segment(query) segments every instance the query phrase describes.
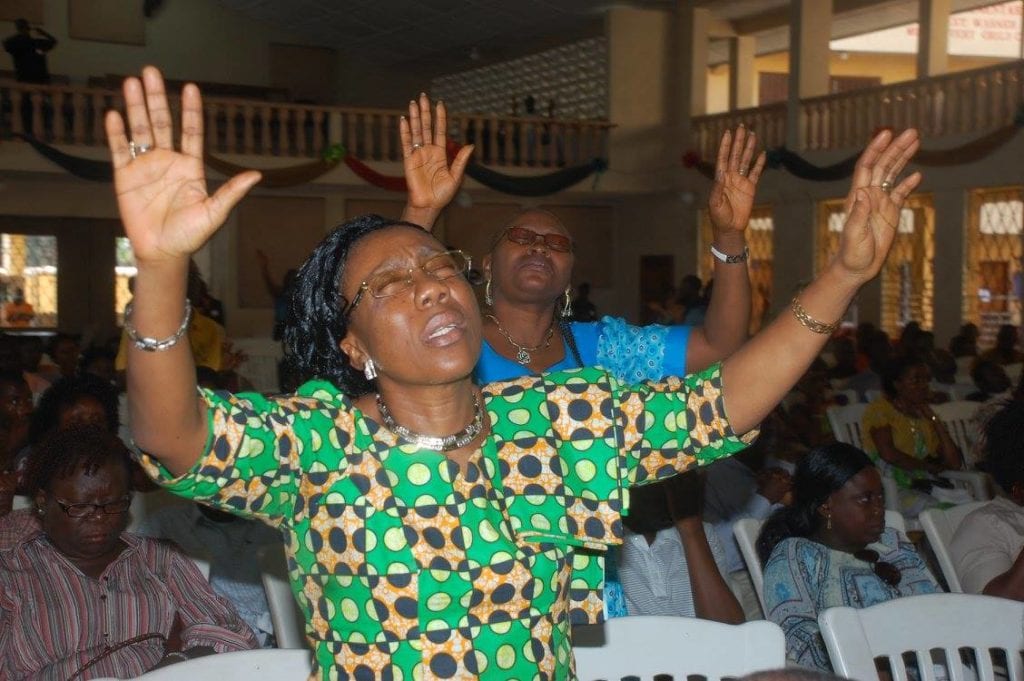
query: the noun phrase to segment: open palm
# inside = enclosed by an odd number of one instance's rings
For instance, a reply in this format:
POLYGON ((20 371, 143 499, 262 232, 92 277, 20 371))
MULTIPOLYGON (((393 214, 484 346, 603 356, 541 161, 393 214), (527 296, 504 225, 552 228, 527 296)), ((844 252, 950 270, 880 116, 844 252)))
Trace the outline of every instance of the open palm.
POLYGON ((894 139, 891 132, 883 131, 874 138, 859 160, 854 175, 853 186, 847 199, 848 215, 840 240, 836 263, 860 283, 866 282, 878 274, 895 238, 902 208, 907 198, 921 181, 921 174, 915 172, 893 186, 897 178, 919 146, 917 131, 910 128, 894 139))
POLYGON ((261 176, 253 170, 233 177, 211 196, 207 192, 203 161, 202 103, 198 89, 193 85, 186 86, 182 94, 182 128, 181 151, 174 151, 172 136, 173 128, 162 77, 156 68, 145 67, 142 82, 134 78, 126 79, 124 87, 125 104, 132 141, 127 138, 124 120, 117 111, 108 112, 105 123, 114 169, 114 184, 121 216, 137 260, 153 262, 188 258, 202 246, 226 219, 229 212, 261 176))
POLYGON ((709 216, 717 233, 732 231, 742 232, 747 226, 752 211, 757 184, 765 164, 766 156, 763 151, 758 155, 755 164, 751 166, 756 145, 756 134, 741 125, 734 133, 726 130, 721 140, 716 164, 715 183, 709 197, 709 216))
POLYGON ((472 145, 463 146, 449 166, 447 152, 447 120, 445 104, 439 101, 436 106, 436 120, 432 115, 430 98, 422 92, 418 101, 409 101, 409 116, 400 120, 400 133, 405 177, 408 189, 408 206, 418 210, 440 211, 453 199, 462 182, 466 166, 473 149, 472 145))

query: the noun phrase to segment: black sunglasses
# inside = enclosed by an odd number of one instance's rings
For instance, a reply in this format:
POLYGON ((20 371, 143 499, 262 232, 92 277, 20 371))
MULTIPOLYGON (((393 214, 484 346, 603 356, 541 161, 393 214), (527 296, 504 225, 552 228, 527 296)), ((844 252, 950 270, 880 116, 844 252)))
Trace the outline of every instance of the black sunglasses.
POLYGON ((874 574, 891 586, 896 587, 900 584, 902 577, 901 573, 898 567, 886 561, 881 561, 877 551, 870 549, 863 549, 852 554, 856 559, 871 563, 874 574))

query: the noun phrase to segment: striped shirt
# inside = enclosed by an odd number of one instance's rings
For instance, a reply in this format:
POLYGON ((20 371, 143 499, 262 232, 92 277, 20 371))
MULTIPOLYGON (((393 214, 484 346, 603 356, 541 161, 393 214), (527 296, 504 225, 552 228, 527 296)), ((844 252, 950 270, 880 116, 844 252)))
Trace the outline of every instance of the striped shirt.
MULTIPOLYGON (((626 530, 618 564, 619 576, 625 595, 629 615, 665 615, 683 617, 696 617, 695 607, 686 555, 678 531, 674 525, 657 532, 654 542, 649 546, 644 536, 626 530)), ((703 526, 713 557, 720 573, 726 575, 726 555, 711 525, 705 522, 703 526)))
MULTIPOLYGON (((51 544, 30 511, 17 511, 0 520, 0 679, 11 681, 24 678, 65 680, 111 645, 148 633, 170 634, 176 615, 180 616, 182 649, 211 645, 218 653, 257 647, 252 632, 223 599, 214 593, 193 562, 164 543, 124 533, 125 549, 96 580, 84 575, 51 544)), ((87 670, 80 678, 138 676, 155 665, 164 656, 164 640, 155 638, 116 651, 87 670)))

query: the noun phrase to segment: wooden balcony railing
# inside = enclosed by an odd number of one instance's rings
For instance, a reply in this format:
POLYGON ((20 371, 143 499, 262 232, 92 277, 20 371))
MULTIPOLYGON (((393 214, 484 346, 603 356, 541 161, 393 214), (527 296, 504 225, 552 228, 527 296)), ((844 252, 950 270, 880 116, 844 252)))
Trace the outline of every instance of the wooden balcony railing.
MULTIPOLYGON (((886 125, 896 128, 917 127, 924 138, 932 138, 986 132, 1011 124, 1024 100, 1024 60, 989 67, 808 99, 801 102, 798 147, 802 150, 854 149, 863 146, 874 131, 886 125)), ((693 127, 695 141, 705 159, 713 159, 721 132, 742 122, 756 130, 768 147, 784 144, 787 138, 785 105, 773 105, 696 118, 693 127)))
MULTIPOLYGON (((317 158, 333 145, 341 144, 353 155, 364 161, 400 161, 398 122, 404 111, 309 105, 226 98, 206 97, 203 104, 207 147, 212 153, 317 158)), ((609 123, 601 121, 578 121, 540 118, 515 118, 455 114, 449 116, 449 138, 460 144, 476 142, 475 159, 491 166, 556 167, 586 162, 596 157, 607 158, 609 123)), ((0 139, 12 139, 19 133, 29 133, 47 143, 104 146, 103 115, 110 108, 124 108, 120 91, 59 85, 40 86, 0 80, 0 139)), ((175 122, 180 118, 176 103, 171 103, 175 122)))

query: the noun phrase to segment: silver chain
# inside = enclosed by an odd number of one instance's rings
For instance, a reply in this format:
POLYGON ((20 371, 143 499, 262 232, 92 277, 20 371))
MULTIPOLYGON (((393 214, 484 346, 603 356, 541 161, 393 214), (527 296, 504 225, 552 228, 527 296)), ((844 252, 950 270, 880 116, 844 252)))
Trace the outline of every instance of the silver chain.
POLYGON ((433 436, 416 433, 403 426, 399 425, 394 419, 379 393, 376 398, 383 425, 401 438, 421 448, 441 452, 451 451, 464 447, 474 440, 481 431, 483 426, 483 411, 478 396, 474 394, 474 418, 465 428, 455 433, 443 436, 433 436))

